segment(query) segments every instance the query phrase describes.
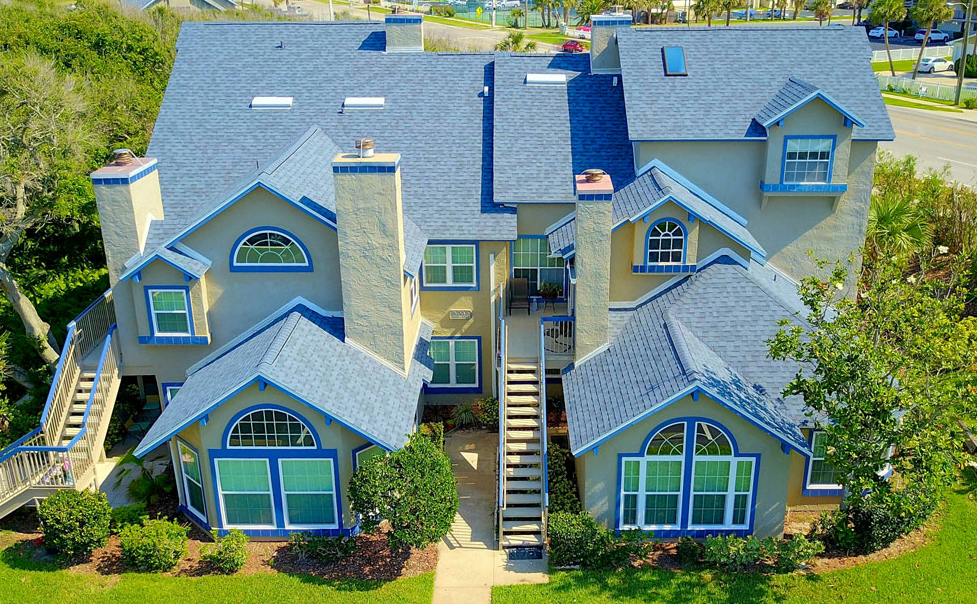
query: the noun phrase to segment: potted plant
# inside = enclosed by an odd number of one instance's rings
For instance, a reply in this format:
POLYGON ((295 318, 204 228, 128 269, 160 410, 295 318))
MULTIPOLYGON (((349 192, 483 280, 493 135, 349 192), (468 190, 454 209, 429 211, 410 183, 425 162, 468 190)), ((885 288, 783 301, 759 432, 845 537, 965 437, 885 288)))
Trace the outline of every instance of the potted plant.
POLYGON ((554 300, 559 297, 560 291, 560 285, 552 282, 542 282, 539 287, 539 293, 542 298, 546 300, 554 300))

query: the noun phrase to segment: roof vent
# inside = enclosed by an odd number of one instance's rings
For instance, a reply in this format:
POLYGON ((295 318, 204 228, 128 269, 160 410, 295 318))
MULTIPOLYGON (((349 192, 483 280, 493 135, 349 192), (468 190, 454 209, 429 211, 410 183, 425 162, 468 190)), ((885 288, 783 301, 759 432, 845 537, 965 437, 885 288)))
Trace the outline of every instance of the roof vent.
POLYGON ((343 104, 343 110, 354 109, 383 109, 385 104, 385 97, 345 97, 343 104))
POLYGON ((355 141, 355 148, 357 149, 359 157, 364 158, 369 158, 374 156, 374 139, 370 138, 360 138, 355 141))
POLYGON ((135 157, 134 153, 129 148, 121 148, 113 151, 113 163, 116 165, 127 165, 131 164, 135 157))
POLYGON ((533 86, 566 86, 567 82, 566 74, 560 73, 529 73, 526 77, 525 84, 533 86))
POLYGON ((251 102, 250 107, 254 109, 290 109, 292 105, 293 97, 275 96, 255 96, 251 102))
POLYGON ((587 182, 599 182, 606 174, 605 170, 599 169, 588 169, 584 170, 583 174, 587 182))

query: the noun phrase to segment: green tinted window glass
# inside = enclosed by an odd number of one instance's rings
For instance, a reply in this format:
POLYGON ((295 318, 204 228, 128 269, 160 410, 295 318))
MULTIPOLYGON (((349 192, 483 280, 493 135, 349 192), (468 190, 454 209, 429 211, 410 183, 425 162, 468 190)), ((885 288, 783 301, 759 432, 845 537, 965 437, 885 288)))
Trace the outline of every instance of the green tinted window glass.
POLYGON ((693 487, 696 492, 723 492, 727 491, 729 485, 730 461, 696 461, 694 469, 693 487))
POLYGON ((646 461, 646 473, 645 492, 679 492, 681 484, 681 477, 682 463, 679 461, 646 461))
POLYGON ((623 508, 624 506, 623 515, 623 525, 633 525, 637 524, 637 494, 626 494, 624 497, 623 508))
POLYGON ((720 525, 724 524, 726 497, 725 493, 717 495, 693 495, 692 525, 720 525))
POLYGON ((737 462, 736 478, 734 487, 735 491, 740 493, 745 492, 750 492, 753 478, 753 461, 741 461, 737 462))
POLYGON ((629 492, 634 492, 638 490, 639 486, 639 482, 640 462, 636 460, 628 460, 624 462, 624 473, 623 490, 629 492))
POLYGON ((331 492, 333 488, 333 473, 331 460, 321 459, 304 459, 300 460, 281 460, 281 467, 283 487, 286 492, 301 491, 318 491, 331 492))
POLYGON ((678 500, 678 495, 645 495, 645 502, 644 525, 671 525, 677 523, 678 500))

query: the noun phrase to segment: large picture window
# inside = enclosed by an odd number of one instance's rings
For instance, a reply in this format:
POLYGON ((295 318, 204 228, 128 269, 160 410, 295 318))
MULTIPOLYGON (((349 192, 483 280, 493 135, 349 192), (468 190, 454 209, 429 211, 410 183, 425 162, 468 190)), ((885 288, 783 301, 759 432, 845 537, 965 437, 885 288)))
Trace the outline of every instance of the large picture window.
POLYGON ((830 181, 833 138, 787 138, 785 145, 783 183, 826 183, 830 181))
POLYGON ((274 506, 271 484, 269 463, 267 459, 217 459, 216 463, 219 495, 220 495, 226 528, 239 527, 253 528, 260 527, 273 528, 275 524, 274 506))
POLYGON ((433 339, 430 345, 430 354, 434 361, 434 373, 430 383, 434 386, 441 387, 478 387, 478 363, 479 353, 477 339, 433 339))
POLYGON ((425 249, 423 272, 425 286, 476 286, 476 248, 474 244, 431 244, 425 249))
POLYGON ((280 474, 286 526, 290 528, 332 528, 337 526, 337 515, 334 479, 333 459, 280 459, 280 474))
POLYGON ((513 278, 526 278, 529 284, 530 295, 539 295, 541 286, 545 283, 552 284, 558 287, 558 297, 564 296, 564 278, 565 274, 564 259, 559 257, 553 258, 549 257, 549 247, 547 238, 518 238, 513 244, 513 278))
POLYGON ((147 290, 150 319, 152 323, 153 333, 158 336, 181 336, 192 335, 191 328, 191 321, 188 290, 184 288, 151 288, 147 290))
POLYGON ((202 518, 206 518, 200 463, 197 452, 179 440, 178 447, 185 502, 188 508, 202 518))

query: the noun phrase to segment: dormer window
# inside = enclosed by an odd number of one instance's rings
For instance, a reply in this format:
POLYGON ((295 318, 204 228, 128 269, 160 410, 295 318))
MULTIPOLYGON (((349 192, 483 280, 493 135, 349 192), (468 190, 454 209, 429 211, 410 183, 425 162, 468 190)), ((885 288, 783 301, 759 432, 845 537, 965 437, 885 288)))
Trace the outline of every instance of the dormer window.
POLYGON ((270 272, 280 271, 303 272, 310 272, 312 267, 307 248, 296 238, 285 230, 266 227, 261 227, 247 232, 238 239, 232 252, 231 271, 270 272))
POLYGON ((831 137, 787 137, 785 141, 782 183, 787 184, 818 183, 829 183, 831 179, 832 157, 835 139, 831 137))
POLYGON ((665 264, 681 264, 684 260, 686 234, 684 229, 677 220, 665 219, 655 223, 649 228, 647 236, 646 261, 648 265, 665 264))
POLYGON ((686 62, 684 52, 684 48, 680 46, 664 46, 662 49, 664 68, 666 76, 684 76, 688 75, 686 62))

